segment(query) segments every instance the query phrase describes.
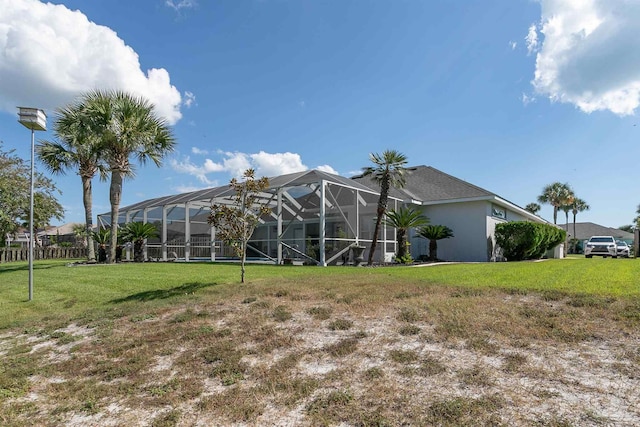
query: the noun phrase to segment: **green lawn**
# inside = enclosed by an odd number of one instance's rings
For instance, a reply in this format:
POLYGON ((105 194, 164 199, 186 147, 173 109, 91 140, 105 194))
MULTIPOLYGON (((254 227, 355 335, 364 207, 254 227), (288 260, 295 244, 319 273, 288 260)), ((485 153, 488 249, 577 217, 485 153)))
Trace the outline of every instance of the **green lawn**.
POLYGON ((640 425, 640 414, 636 408, 640 362, 640 262, 633 259, 574 259, 537 262, 465 264, 375 268, 248 265, 246 284, 239 284, 240 265, 203 263, 134 263, 70 267, 63 261, 36 262, 34 273, 34 301, 28 302, 28 264, 0 264, 0 426, 117 425, 266 425, 276 421, 281 425, 549 425, 640 425), (560 400, 571 395, 571 405, 560 400), (607 410, 616 401, 615 411, 607 410))
MULTIPOLYGON (((174 295, 197 299, 207 294, 228 295, 239 283, 239 266, 232 264, 190 263, 158 263, 81 266, 69 267, 67 261, 43 261, 34 263, 34 300, 28 303, 28 267, 26 263, 0 264, 0 329, 41 318, 59 318, 64 321, 92 310, 106 311, 134 309, 136 303, 160 305, 167 304, 174 295)), ((522 292, 556 292, 617 297, 640 297, 640 262, 633 259, 594 259, 551 260, 539 262, 461 264, 441 265, 417 268, 412 267, 361 268, 331 267, 323 268, 262 265, 249 265, 247 270, 248 286, 286 286, 310 288, 321 286, 352 286, 355 291, 372 284, 378 284, 385 289, 396 284, 411 284, 417 286, 440 285, 487 289, 492 288, 522 292)), ((384 293, 368 292, 370 298, 384 298, 384 293)))

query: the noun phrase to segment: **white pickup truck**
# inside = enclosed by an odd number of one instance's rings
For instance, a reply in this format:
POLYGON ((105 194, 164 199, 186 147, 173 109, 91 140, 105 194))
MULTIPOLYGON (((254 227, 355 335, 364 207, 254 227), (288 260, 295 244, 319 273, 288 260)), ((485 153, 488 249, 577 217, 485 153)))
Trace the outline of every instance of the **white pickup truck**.
POLYGON ((584 253, 586 258, 592 258, 593 255, 603 256, 603 258, 610 256, 613 258, 617 258, 617 248, 616 241, 613 236, 592 236, 587 242, 585 246, 584 253))

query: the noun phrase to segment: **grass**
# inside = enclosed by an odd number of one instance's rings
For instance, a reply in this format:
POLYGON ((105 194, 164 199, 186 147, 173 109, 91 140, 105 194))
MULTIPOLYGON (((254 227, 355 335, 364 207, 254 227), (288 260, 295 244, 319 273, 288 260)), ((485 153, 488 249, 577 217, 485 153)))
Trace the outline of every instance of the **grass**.
MULTIPOLYGON (((574 259, 561 261, 380 268, 288 268, 249 264, 246 284, 239 284, 239 266, 230 264, 147 263, 68 268, 63 261, 35 262, 34 301, 27 302, 28 264, 0 264, 0 425, 63 425, 80 418, 87 424, 142 425, 240 424, 259 425, 278 419, 284 424, 338 425, 540 425, 581 424, 586 417, 615 425, 617 413, 597 412, 611 399, 632 403, 640 390, 637 373, 640 368, 640 263, 635 260, 574 259), (577 396, 575 406, 555 404, 561 395, 577 396), (593 387, 592 379, 620 385, 612 390, 593 387), (557 413, 542 415, 547 407, 557 407, 557 413)), ((640 416, 631 405, 619 408, 621 419, 640 422, 640 416)))

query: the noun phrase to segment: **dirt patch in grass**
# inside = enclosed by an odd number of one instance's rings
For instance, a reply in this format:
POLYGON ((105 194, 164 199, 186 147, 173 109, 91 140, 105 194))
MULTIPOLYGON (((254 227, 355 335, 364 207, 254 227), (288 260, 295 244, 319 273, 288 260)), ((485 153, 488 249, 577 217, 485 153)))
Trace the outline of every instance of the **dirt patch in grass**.
POLYGON ((126 310, 98 319, 85 316, 62 328, 46 325, 3 332, 0 338, 0 425, 20 426, 89 425, 472 425, 640 425, 640 333, 637 301, 552 293, 538 294, 393 284, 299 287, 284 283, 272 288, 253 285, 239 287, 236 295, 147 309, 142 301, 136 311, 126 310))

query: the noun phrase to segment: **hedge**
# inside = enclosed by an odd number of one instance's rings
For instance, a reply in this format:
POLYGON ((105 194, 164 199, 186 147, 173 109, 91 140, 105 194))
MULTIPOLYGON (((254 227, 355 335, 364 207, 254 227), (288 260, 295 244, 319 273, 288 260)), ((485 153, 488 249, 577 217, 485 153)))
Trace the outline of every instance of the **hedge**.
POLYGON ((566 239, 566 232, 560 228, 547 224, 536 223, 521 221, 511 222, 497 224, 495 230, 496 243, 502 250, 504 255, 508 261, 515 261, 541 258, 548 250, 553 248, 566 239))

